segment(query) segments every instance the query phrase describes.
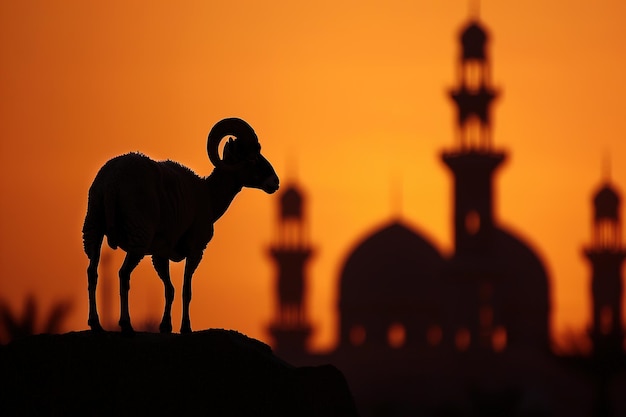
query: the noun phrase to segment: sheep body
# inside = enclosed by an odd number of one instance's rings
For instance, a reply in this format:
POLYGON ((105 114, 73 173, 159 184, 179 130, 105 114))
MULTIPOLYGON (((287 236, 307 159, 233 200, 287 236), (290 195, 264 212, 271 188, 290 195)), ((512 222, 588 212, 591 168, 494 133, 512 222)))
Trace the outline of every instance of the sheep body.
POLYGON ((100 169, 89 191, 88 214, 85 223, 84 235, 85 251, 89 253, 89 246, 95 244, 99 247, 98 236, 105 234, 110 247, 116 250, 118 246, 126 252, 138 252, 144 255, 157 255, 177 262, 189 255, 190 251, 204 250, 212 235, 214 219, 211 215, 210 204, 208 197, 206 180, 198 176, 190 169, 173 161, 155 161, 140 153, 129 153, 111 159, 100 169), (90 227, 96 228, 95 233, 90 233, 90 227), (203 246, 198 247, 198 242, 204 242, 203 246))
POLYGON ((121 307, 119 323, 123 332, 132 332, 128 303, 131 273, 145 255, 151 255, 153 265, 165 288, 165 307, 160 327, 161 332, 171 332, 171 307, 174 296, 169 270, 169 261, 185 261, 183 284, 183 311, 181 332, 190 332, 189 306, 191 298, 191 278, 201 260, 206 246, 213 236, 213 223, 222 216, 236 195, 243 187, 258 188, 270 194, 279 188, 279 180, 270 163, 261 155, 258 140, 252 128, 241 119, 232 118, 219 121, 210 132, 207 145, 208 158, 217 166, 208 177, 200 177, 187 167, 172 161, 155 161, 140 153, 130 153, 110 159, 98 172, 89 190, 88 206, 83 229, 84 249, 90 261, 87 269, 89 298, 89 325, 93 331, 102 331, 96 305, 96 290, 101 246, 105 236, 112 249, 120 248, 127 253, 119 272, 121 307), (236 135, 236 140, 230 139, 224 146, 224 156, 221 160, 217 151, 221 138, 236 135))

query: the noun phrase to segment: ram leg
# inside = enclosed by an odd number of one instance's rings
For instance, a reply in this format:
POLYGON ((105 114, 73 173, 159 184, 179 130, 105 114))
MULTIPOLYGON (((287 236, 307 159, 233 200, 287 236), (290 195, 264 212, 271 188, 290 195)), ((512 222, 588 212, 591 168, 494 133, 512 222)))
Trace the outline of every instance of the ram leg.
POLYGON ((119 272, 120 286, 120 317, 119 324, 123 333, 129 334, 133 334, 134 330, 132 327, 130 318, 128 300, 128 296, 130 288, 130 277, 131 273, 142 259, 144 255, 135 253, 127 253, 119 272))
POLYGON ((192 295, 192 290, 191 283, 193 274, 199 264, 203 254, 200 255, 187 257, 184 273, 183 286, 183 307, 181 327, 180 332, 183 333, 191 333, 190 317, 189 312, 189 308, 192 295))
POLYGON ((100 236, 100 239, 95 239, 96 243, 90 246, 90 248, 87 253, 89 260, 89 265, 87 268, 87 279, 89 295, 89 318, 87 323, 93 332, 100 332, 104 330, 100 324, 100 319, 98 316, 98 308, 96 304, 96 288, 98 285, 98 265, 100 262, 100 250, 104 236, 100 236))
POLYGON ((160 333, 172 333, 171 314, 171 309, 175 291, 173 284, 171 282, 169 268, 169 258, 154 256, 152 258, 153 265, 159 277, 163 281, 165 296, 165 306, 162 320, 159 327, 160 333))
POLYGON ((88 324, 93 332, 102 332, 103 330, 99 320, 96 301, 96 290, 98 278, 98 267, 100 256, 100 247, 98 246, 97 250, 92 251, 89 256, 90 262, 87 270, 88 282, 89 306, 88 324))

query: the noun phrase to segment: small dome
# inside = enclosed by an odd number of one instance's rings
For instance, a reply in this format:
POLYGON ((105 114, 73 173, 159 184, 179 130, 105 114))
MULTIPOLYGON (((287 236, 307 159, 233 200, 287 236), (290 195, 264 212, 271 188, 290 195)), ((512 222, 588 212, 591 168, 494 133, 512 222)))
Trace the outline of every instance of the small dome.
POLYGON ((620 197, 617 191, 607 183, 600 188, 593 198, 593 202, 595 211, 594 216, 595 220, 602 219, 619 219, 619 214, 620 197))
POLYGON ((300 218, 302 215, 303 200, 303 196, 296 186, 290 185, 283 193, 280 199, 281 211, 281 216, 283 219, 292 218, 300 218))
POLYGON ((476 21, 472 21, 462 30, 461 35, 462 53, 463 59, 478 59, 482 60, 486 58, 485 51, 485 45, 488 39, 487 31, 476 21))
POLYGON ((414 231, 401 223, 395 221, 379 229, 363 240, 349 256, 343 267, 340 285, 340 310, 378 307, 385 306, 403 304, 418 306, 420 299, 428 299, 436 286, 436 278, 443 261, 441 255, 433 245, 414 231))
POLYGON ((340 277, 339 300, 340 345, 349 349, 363 344, 372 348, 387 348, 405 343, 413 345, 426 342, 424 334, 428 325, 439 322, 441 313, 440 305, 441 301, 440 284, 437 278, 444 261, 435 247, 413 230, 404 224, 395 221, 377 230, 362 241, 351 253, 345 263, 340 277), (400 343, 395 337, 400 336, 400 343))

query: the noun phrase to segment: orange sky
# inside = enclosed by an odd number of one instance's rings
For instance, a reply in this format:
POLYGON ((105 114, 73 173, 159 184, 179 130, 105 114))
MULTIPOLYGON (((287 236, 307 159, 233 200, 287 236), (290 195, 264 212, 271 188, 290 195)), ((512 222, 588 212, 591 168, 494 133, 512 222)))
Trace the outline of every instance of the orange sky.
MULTIPOLYGON (((227 116, 243 117, 257 130, 265 152, 284 182, 297 179, 307 190, 313 241, 319 250, 309 270, 311 318, 318 329, 312 346, 325 349, 334 343, 336 288, 342 260, 360 238, 395 215, 392 190, 402 183, 402 218, 434 240, 445 253, 451 249, 451 179, 438 154, 453 145, 454 109, 445 92, 454 85, 458 30, 468 20, 468 0, 420 1, 287 1, 75 2, 3 2, 0 6, 0 137, 0 297, 18 308, 26 294, 35 293, 46 310, 54 299, 72 299, 75 308, 65 330, 87 329, 86 257, 82 251, 81 230, 90 182, 106 159, 137 149, 157 159, 174 159, 205 175, 212 171, 205 152, 206 135, 215 121, 227 116)), ((551 278, 554 330, 559 341, 567 331, 582 332, 588 318, 588 269, 580 249, 590 238, 590 196, 602 178, 603 159, 610 154, 612 180, 626 190, 626 128, 624 110, 626 62, 626 4, 620 0, 503 2, 484 0, 479 14, 492 33, 491 52, 494 84, 503 89, 493 111, 495 145, 510 152, 510 159, 496 180, 497 217, 532 243, 542 256, 551 278)), ((271 240, 277 197, 246 189, 216 226, 216 233, 195 276, 191 316, 194 329, 213 327, 232 328, 268 342, 265 326, 271 320, 273 271, 265 251, 271 240)), ((133 275, 130 312, 135 323, 161 316, 162 286, 146 259, 133 275)), ((180 264, 172 268, 177 289, 173 318, 175 330, 180 326, 180 264)))

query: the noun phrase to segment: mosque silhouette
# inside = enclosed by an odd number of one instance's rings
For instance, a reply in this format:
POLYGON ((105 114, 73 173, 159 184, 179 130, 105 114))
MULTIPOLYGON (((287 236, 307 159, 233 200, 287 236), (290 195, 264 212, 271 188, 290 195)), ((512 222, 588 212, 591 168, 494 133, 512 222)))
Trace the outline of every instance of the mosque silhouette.
POLYGON ((583 250, 591 268, 592 323, 589 334, 594 348, 590 356, 557 356, 550 350, 550 283, 544 264, 531 245, 502 226, 494 214, 494 176, 508 154, 494 145, 491 130, 491 107, 499 92, 491 85, 487 30, 476 20, 469 21, 461 31, 456 86, 449 93, 457 112, 455 145, 441 153, 441 159, 454 176, 453 209, 454 250, 450 256, 443 256, 428 239, 400 220, 392 220, 364 239, 347 257, 339 279, 338 312, 338 343, 333 351, 322 354, 309 353, 306 348, 312 329, 306 310, 306 267, 313 253, 303 192, 295 185, 287 186, 280 198, 276 237, 268 252, 276 267, 276 314, 269 328, 276 354, 297 365, 332 363, 344 371, 362 416, 479 416, 593 416, 626 415, 626 377, 622 315, 622 264, 626 254, 621 242, 620 195, 607 179, 593 195, 594 212, 591 244, 583 250))

